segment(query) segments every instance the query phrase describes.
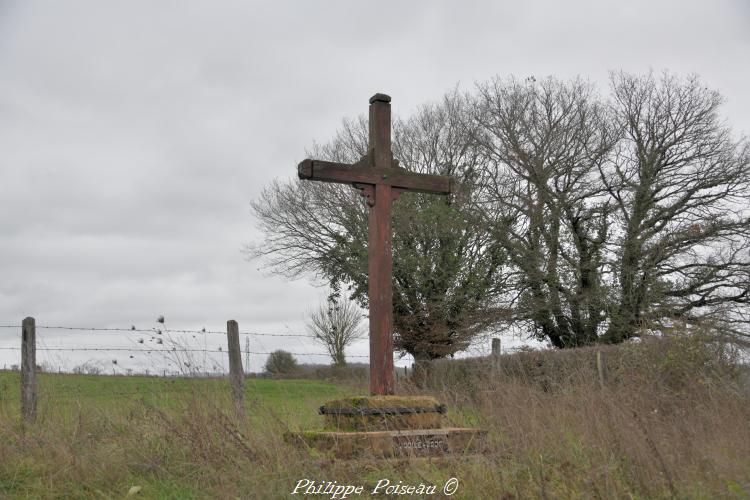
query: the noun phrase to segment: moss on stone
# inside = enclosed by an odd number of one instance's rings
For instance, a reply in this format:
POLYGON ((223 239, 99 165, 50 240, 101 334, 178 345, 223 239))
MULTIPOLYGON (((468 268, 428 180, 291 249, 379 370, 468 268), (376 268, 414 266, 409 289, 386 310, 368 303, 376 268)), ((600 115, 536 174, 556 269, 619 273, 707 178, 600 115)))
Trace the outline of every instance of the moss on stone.
MULTIPOLYGON (((425 413, 408 413, 393 415, 361 415, 325 414, 325 420, 326 428, 341 431, 399 430, 400 429, 425 429, 441 427, 441 415, 435 411, 425 413)), ((325 407, 331 409, 400 408, 435 408, 439 403, 435 398, 428 396, 361 396, 338 399, 326 402, 325 407)))
POLYGON ((335 408, 339 409, 348 408, 383 408, 406 407, 410 408, 421 407, 429 408, 437 406, 439 404, 438 400, 430 396, 390 396, 363 396, 338 399, 326 402, 325 405, 328 408, 335 408))

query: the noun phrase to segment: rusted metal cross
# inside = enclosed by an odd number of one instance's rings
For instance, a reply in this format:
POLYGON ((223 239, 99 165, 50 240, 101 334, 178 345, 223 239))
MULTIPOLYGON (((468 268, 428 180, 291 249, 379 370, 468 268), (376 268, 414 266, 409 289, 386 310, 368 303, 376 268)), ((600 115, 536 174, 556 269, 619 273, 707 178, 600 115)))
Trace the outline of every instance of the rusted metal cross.
POLYGON ((370 342, 370 390, 372 395, 385 395, 394 393, 393 336, 391 217, 392 203, 405 191, 411 191, 438 194, 449 194, 453 186, 450 177, 409 172, 398 166, 398 162, 394 160, 391 147, 391 123, 390 96, 376 93, 369 101, 369 141, 368 152, 358 163, 346 164, 307 159, 298 164, 298 174, 300 179, 349 184, 362 191, 369 205, 368 264, 368 286, 370 342))

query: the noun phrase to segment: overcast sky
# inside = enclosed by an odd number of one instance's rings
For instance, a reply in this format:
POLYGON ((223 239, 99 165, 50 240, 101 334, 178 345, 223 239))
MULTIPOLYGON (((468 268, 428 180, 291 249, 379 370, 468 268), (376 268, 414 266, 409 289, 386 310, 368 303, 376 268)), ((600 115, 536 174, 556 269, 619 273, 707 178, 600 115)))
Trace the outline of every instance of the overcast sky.
MULTIPOLYGON (((0 1, 0 324, 15 325, 28 315, 43 325, 152 328, 158 315, 164 315, 169 328, 224 330, 227 319, 237 319, 242 331, 303 332, 305 314, 324 294, 305 280, 291 282, 264 274, 259 262, 246 262, 241 247, 257 238, 248 203, 274 177, 292 177, 308 146, 331 138, 343 118, 365 113, 369 96, 379 91, 392 95, 394 113, 404 116, 458 84, 464 90, 495 75, 585 77, 606 86, 609 70, 695 72, 726 97, 725 116, 738 134, 750 131, 750 0, 496 1, 268 1, 264 2, 0 1)), ((94 346, 131 345, 139 336, 42 331, 39 335, 44 346, 94 346)), ((314 344, 283 338, 252 338, 252 349, 318 350, 314 344)), ((0 329, 0 346, 19 346, 19 329, 0 329)), ((18 352, 0 350, 0 366, 17 362, 18 352)), ((73 358, 109 361, 109 353, 92 353, 73 358)), ((224 338, 209 338, 208 347, 217 348, 224 338)), ((67 355, 51 358, 40 357, 64 365, 67 355)), ((121 355, 120 367, 137 362, 121 355)), ((351 352, 366 355, 365 342, 351 352)))

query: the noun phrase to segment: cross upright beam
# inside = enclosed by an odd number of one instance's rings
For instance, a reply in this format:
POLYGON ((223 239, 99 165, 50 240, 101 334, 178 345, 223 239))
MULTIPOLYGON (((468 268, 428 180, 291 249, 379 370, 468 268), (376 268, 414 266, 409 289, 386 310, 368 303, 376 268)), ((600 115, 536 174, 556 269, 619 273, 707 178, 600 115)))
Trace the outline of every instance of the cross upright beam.
MULTIPOLYGON (((376 183, 374 197, 375 205, 369 209, 368 224, 368 295, 369 305, 370 389, 372 394, 393 394, 395 389, 393 350, 392 271, 392 235, 391 222, 392 186, 384 183, 376 183)), ((390 97, 381 94, 377 94, 370 99, 369 116, 369 151, 376 169, 392 170, 391 136, 391 120, 390 97)))
POLYGON ((307 159, 298 165, 298 175, 300 179, 351 184, 362 191, 366 197, 370 208, 368 218, 368 296, 369 306, 370 392, 374 395, 394 394, 395 382, 393 355, 392 253, 391 206, 404 190, 437 194, 448 194, 453 190, 450 177, 409 172, 399 166, 393 158, 391 143, 391 98, 384 94, 375 94, 369 101, 369 141, 367 154, 356 164, 346 164, 307 159))

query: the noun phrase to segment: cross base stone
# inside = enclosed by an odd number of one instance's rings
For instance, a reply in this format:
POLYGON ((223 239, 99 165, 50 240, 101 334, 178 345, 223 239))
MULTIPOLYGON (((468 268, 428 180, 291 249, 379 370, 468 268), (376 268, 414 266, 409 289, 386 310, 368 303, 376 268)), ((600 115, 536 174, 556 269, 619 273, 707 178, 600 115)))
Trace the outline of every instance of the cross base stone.
POLYGON ((332 453, 336 458, 353 458, 365 456, 371 456, 387 458, 409 456, 439 456, 452 453, 469 453, 482 451, 486 440, 486 430, 474 428, 443 428, 439 429, 424 429, 389 431, 369 431, 351 432, 329 431, 313 431, 290 433, 286 436, 288 441, 315 449, 319 451, 332 453))
POLYGON ((320 408, 320 413, 324 416, 326 428, 344 431, 401 430, 441 428, 441 414, 445 412, 445 406, 439 404, 436 399, 428 396, 370 396, 347 398, 330 401, 320 408))
POLYGON ((389 457, 410 456, 436 456, 453 453, 477 452, 483 450, 486 439, 486 431, 475 428, 441 428, 441 415, 447 410, 433 398, 425 396, 369 396, 328 401, 319 411, 325 416, 326 429, 318 431, 291 432, 286 435, 287 441, 333 455, 339 458, 351 458, 363 456, 389 457))

